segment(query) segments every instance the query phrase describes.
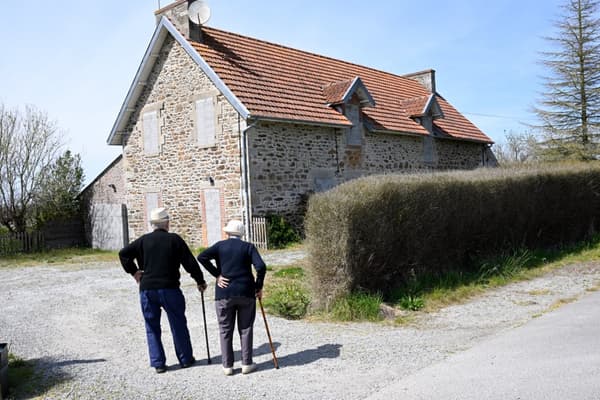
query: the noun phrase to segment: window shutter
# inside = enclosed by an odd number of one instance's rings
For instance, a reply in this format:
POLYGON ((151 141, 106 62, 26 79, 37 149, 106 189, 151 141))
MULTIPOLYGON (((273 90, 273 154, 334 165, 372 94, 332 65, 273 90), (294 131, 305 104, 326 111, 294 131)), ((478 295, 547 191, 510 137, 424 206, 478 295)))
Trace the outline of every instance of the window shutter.
POLYGON ((196 101, 196 124, 198 145, 203 146, 213 146, 215 143, 215 134, 216 128, 215 119, 215 112, 214 97, 207 97, 196 101))
POLYGON ((144 150, 144 154, 157 154, 159 151, 158 119, 158 111, 151 111, 143 114, 143 134, 144 150))

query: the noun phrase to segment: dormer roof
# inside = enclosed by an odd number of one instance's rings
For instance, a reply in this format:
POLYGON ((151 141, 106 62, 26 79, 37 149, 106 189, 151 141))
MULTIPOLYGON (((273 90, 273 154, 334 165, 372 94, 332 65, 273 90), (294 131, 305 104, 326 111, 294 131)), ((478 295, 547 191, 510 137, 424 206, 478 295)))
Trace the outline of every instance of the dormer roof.
POLYGON ((355 94, 358 97, 361 107, 375 107, 375 102, 368 90, 365 86, 360 77, 355 77, 354 79, 331 83, 322 89, 326 99, 326 104, 331 106, 348 103, 352 99, 355 94))

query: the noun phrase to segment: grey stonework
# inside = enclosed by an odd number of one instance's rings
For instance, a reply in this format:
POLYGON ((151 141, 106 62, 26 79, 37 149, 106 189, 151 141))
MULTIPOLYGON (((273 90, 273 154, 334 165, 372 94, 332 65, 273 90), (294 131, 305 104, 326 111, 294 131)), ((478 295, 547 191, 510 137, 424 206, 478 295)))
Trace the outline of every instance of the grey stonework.
POLYGON ((188 54, 172 38, 168 38, 160 52, 158 60, 147 82, 147 86, 139 100, 128 131, 132 133, 126 138, 123 148, 125 181, 127 188, 126 200, 129 210, 129 232, 132 239, 147 231, 145 196, 147 192, 157 192, 159 196, 159 205, 167 207, 171 215, 171 230, 178 233, 192 245, 197 246, 203 244, 202 207, 203 189, 216 188, 220 190, 226 219, 231 218, 241 218, 239 116, 221 94, 217 96, 218 121, 215 147, 202 148, 196 144, 194 103, 198 96, 216 89, 188 54), (143 154, 142 110, 146 105, 160 103, 161 136, 159 155, 147 156, 143 154))
MULTIPOLYGON (((119 156, 103 171, 98 176, 98 177, 85 188, 80 195, 83 203, 83 214, 85 238, 87 243, 95 247, 106 249, 115 249, 117 245, 110 246, 96 245, 100 242, 107 243, 105 231, 107 230, 98 228, 98 221, 102 219, 104 214, 103 210, 110 209, 115 209, 121 211, 126 202, 124 177, 123 170, 123 158, 119 156)), ((117 226, 115 230, 122 230, 122 226, 117 226)), ((119 232, 120 239, 123 237, 123 232, 119 232)))
POLYGON ((369 133, 364 136, 362 146, 347 146, 345 129, 340 129, 281 123, 263 123, 249 132, 251 189, 254 215, 265 215, 271 213, 283 215, 296 224, 301 223, 301 216, 297 213, 305 206, 306 198, 312 193, 320 191, 348 180, 362 176, 395 172, 406 173, 429 170, 460 169, 472 169, 482 165, 482 152, 485 146, 475 143, 433 139, 433 147, 436 154, 434 163, 425 163, 424 152, 424 137, 394 134, 369 133), (326 185, 327 179, 332 184, 326 185))
MULTIPOLYGON (((123 169, 130 238, 136 238, 147 231, 145 198, 147 193, 158 193, 159 204, 168 208, 172 217, 171 229, 186 239, 191 246, 206 245, 206 211, 203 207, 204 190, 217 188, 221 195, 221 217, 223 225, 230 218, 243 219, 241 152, 241 133, 246 123, 179 44, 170 37, 164 43, 127 129, 130 133, 123 142, 123 169), (195 128, 195 100, 209 92, 216 93, 217 130, 215 147, 197 146, 195 128), (144 155, 142 113, 147 108, 159 109, 160 132, 159 153, 152 156, 144 155)), ((283 215, 296 224, 300 224, 307 198, 311 193, 327 189, 349 179, 372 174, 458 168, 469 169, 482 165, 485 144, 429 138, 427 144, 423 137, 415 135, 374 133, 363 130, 362 144, 347 145, 347 129, 279 122, 265 122, 258 120, 248 131, 249 183, 252 216, 275 214, 283 215)))

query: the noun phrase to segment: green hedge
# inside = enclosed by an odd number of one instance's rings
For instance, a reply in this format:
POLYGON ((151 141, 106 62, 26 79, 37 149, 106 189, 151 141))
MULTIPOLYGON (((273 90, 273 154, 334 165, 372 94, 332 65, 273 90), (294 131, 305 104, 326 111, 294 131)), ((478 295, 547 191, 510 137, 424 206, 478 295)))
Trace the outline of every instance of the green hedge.
POLYGON ((515 248, 535 248, 555 246, 584 239, 597 230, 600 216, 600 165, 591 163, 583 165, 552 166, 518 169, 483 169, 474 171, 426 174, 373 176, 352 181, 312 197, 309 203, 305 224, 310 263, 312 267, 317 306, 326 306, 340 296, 359 290, 387 293, 406 284, 411 276, 426 274, 434 275, 454 270, 468 270, 476 266, 476 261, 515 248))

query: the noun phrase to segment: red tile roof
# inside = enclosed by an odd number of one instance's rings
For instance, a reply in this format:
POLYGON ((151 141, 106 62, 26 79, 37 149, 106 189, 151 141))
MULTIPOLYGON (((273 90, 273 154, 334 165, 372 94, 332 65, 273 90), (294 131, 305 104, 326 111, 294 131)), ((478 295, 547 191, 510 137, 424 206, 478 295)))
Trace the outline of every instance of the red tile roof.
POLYGON ((326 85, 323 89, 323 93, 325 97, 327 104, 340 104, 343 100, 344 96, 352 84, 354 79, 351 79, 340 82, 337 82, 326 85))
MULTIPOLYGON (((248 110, 252 117, 290 120, 301 122, 310 121, 316 123, 350 125, 349 121, 341 114, 329 106, 333 100, 339 100, 355 77, 359 77, 375 101, 376 107, 363 108, 365 119, 371 123, 374 129, 427 135, 427 131, 410 117, 414 109, 406 106, 413 99, 427 98, 431 93, 415 80, 351 63, 203 26, 203 43, 189 42, 248 110)), ((435 120, 435 125, 450 137, 460 139, 491 143, 490 139, 441 97, 436 96, 445 118, 435 120)))
POLYGON ((427 102, 429 98, 429 95, 423 96, 412 98, 407 99, 400 101, 400 103, 406 114, 410 117, 416 117, 423 116, 427 102))

